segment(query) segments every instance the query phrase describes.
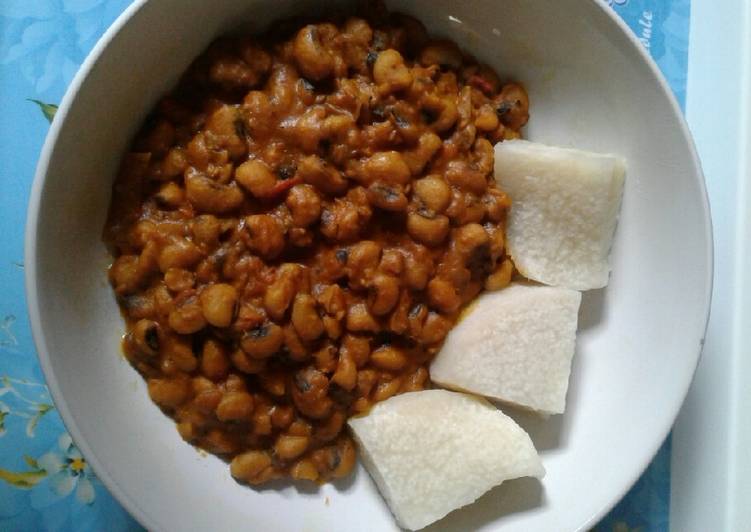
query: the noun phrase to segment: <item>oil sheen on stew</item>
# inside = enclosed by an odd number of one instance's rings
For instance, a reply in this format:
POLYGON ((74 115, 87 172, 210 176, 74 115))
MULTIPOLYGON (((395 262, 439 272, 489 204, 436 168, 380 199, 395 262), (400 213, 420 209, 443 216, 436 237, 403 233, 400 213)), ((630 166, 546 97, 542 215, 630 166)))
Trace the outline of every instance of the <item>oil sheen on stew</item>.
POLYGON ((193 63, 173 92, 158 102, 124 158, 114 189, 105 235, 115 257, 108 274, 128 325, 123 347, 129 361, 145 377, 152 400, 175 421, 184 440, 228 460, 234 478, 254 485, 283 477, 320 482, 348 475, 356 461, 356 450, 344 422, 394 394, 431 387, 427 366, 465 305, 483 291, 505 287, 514 269, 504 250, 504 224, 510 200, 493 180, 493 143, 518 137, 529 116, 526 91, 516 83, 502 83, 492 70, 462 53, 452 41, 430 39, 420 21, 376 8, 361 17, 342 17, 328 21, 283 21, 261 36, 221 38, 193 63))

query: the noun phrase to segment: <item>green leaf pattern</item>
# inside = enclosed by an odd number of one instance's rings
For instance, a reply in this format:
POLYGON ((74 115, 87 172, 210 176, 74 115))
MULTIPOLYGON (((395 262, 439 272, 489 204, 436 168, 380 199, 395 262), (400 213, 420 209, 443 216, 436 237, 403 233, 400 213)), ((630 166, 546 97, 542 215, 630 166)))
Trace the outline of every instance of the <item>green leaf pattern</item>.
POLYGON ((29 99, 29 101, 34 103, 38 105, 45 118, 51 123, 58 109, 58 105, 54 104, 46 103, 36 99, 29 99))

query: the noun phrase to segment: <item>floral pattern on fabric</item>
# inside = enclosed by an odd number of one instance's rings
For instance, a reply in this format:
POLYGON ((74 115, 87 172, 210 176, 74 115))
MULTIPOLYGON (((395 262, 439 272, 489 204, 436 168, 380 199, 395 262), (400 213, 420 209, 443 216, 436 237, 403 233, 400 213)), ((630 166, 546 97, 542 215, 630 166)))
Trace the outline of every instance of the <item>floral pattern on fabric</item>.
POLYGON ((0 60, 1 64, 18 63, 23 76, 34 84, 37 93, 44 93, 55 83, 68 86, 85 56, 108 26, 129 2, 100 0, 3 0, 0 13, 3 18, 3 30, 0 45, 0 60))

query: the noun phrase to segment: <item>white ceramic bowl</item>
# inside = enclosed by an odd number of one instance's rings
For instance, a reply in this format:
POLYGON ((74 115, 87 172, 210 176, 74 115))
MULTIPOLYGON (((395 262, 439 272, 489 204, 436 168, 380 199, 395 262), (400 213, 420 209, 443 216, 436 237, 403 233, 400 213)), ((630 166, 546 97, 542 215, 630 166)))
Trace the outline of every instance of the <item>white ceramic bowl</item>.
MULTIPOLYGON (((457 530, 566 531, 587 528, 606 512, 639 476, 670 429, 690 383, 702 345, 711 291, 711 237, 708 207, 699 163, 681 113, 657 68, 621 21, 605 5, 593 0, 481 0, 470 2, 443 0, 393 0, 389 7, 418 16, 434 34, 448 35, 503 75, 524 81, 530 92, 532 118, 526 135, 533 140, 621 154, 629 160, 624 202, 612 258, 614 272, 608 289, 585 293, 567 413, 544 422, 521 418, 542 453, 547 475, 541 485, 528 480, 512 481, 435 525, 435 529, 457 530)), ((68 90, 42 152, 30 202, 26 244, 27 295, 34 336, 49 387, 72 436, 104 483, 135 517, 151 530, 389 530, 397 527, 363 468, 344 483, 313 489, 252 490, 233 482, 226 464, 212 456, 203 456, 180 439, 173 425, 149 400, 143 381, 120 354, 119 340, 124 326, 105 274, 109 259, 101 237, 112 181, 121 156, 148 110, 213 38, 241 23, 258 28, 279 17, 310 10, 315 2, 242 0, 205 1, 155 0, 135 2, 99 42, 68 90)))

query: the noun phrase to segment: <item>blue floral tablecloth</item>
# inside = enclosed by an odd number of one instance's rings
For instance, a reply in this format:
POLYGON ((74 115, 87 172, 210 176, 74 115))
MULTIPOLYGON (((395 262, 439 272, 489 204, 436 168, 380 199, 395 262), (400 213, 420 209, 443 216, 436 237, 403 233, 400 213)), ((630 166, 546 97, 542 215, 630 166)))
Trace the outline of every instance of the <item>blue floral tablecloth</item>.
MULTIPOLYGON (((90 48, 132 0, 0 0, 0 180, 3 192, 0 196, 0 383, 0 531, 141 530, 138 524, 125 512, 102 485, 72 441, 54 407, 38 364, 26 311, 23 284, 23 237, 27 202, 37 158, 57 105, 90 48)), ((609 0, 609 4, 622 16, 659 64, 682 106, 685 100, 690 0, 609 0)), ((669 437, 646 472, 616 508, 595 528, 599 531, 627 532, 668 531, 670 472, 670 441, 669 437)))

